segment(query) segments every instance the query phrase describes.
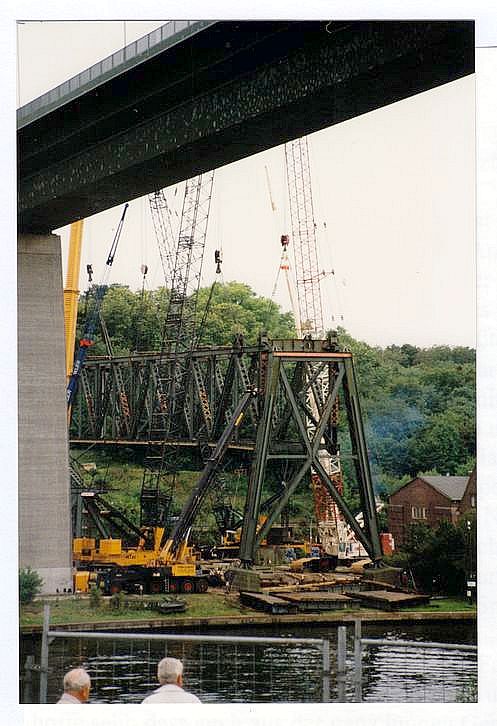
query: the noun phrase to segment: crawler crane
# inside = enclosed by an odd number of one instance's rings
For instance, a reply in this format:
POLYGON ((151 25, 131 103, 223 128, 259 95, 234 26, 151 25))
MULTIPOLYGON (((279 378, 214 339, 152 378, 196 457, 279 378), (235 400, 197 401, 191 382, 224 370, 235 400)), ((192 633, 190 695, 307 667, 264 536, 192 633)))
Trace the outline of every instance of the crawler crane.
MULTIPOLYGON (((189 500, 171 534, 172 489, 174 484, 174 454, 166 444, 165 438, 174 439, 184 425, 188 430, 193 423, 181 417, 192 369, 180 354, 194 349, 198 334, 196 301, 200 280, 213 181, 213 172, 187 180, 175 256, 171 256, 172 232, 165 194, 159 191, 149 198, 165 274, 170 288, 169 304, 162 335, 161 353, 155 376, 154 412, 151 418, 164 441, 159 447, 149 444, 145 457, 145 466, 140 500, 141 508, 139 535, 133 547, 124 547, 119 538, 100 539, 99 544, 91 538, 86 541, 75 539, 74 556, 80 568, 87 564, 100 570, 101 581, 106 591, 142 588, 146 591, 163 592, 204 592, 208 582, 200 571, 188 541, 191 524, 203 497, 203 488, 209 487, 233 435, 243 419, 245 408, 253 397, 252 392, 239 404, 236 415, 220 438, 212 455, 208 457, 193 500, 189 500), (170 478, 164 489, 165 475, 170 478), (167 363, 162 361, 167 352, 167 363)), ((89 569, 86 578, 80 577, 82 588, 90 581, 89 569)), ((138 408, 145 405, 144 395, 139 401, 138 408)), ((220 267, 221 259, 217 254, 216 264, 220 267)), ((142 389, 147 390, 148 380, 142 389)))

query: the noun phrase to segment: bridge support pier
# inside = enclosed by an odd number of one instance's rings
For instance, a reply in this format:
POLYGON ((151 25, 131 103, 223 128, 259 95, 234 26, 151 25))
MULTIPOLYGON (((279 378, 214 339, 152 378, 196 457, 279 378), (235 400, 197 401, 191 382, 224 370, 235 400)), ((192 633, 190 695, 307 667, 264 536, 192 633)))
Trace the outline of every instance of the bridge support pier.
POLYGON ((44 580, 43 593, 52 593, 72 588, 68 446, 65 394, 65 349, 62 284, 61 246, 59 236, 23 234, 18 236, 18 438, 19 524, 19 568, 30 567, 38 572, 44 580))

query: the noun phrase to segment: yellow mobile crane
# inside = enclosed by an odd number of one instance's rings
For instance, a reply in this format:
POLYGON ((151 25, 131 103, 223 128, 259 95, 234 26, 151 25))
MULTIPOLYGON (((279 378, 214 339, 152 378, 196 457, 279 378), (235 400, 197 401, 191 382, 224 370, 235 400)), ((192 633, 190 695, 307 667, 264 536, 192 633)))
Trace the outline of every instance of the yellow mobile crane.
MULTIPOLYGON (((188 540, 193 522, 209 488, 215 480, 216 474, 232 439, 243 420, 245 412, 257 394, 257 389, 249 389, 240 400, 228 424, 207 461, 196 485, 184 506, 172 533, 166 539, 164 526, 143 527, 140 531, 137 546, 124 548, 120 538, 99 539, 98 547, 94 538, 76 538, 73 542, 73 556, 80 569, 76 576, 75 590, 87 591, 92 580, 92 571, 97 574, 98 585, 108 594, 122 590, 130 592, 205 592, 207 588, 207 576, 203 574, 198 565, 192 547, 188 546, 188 540)), ((107 511, 107 515, 119 515, 122 521, 126 519, 116 510, 107 511)), ((88 493, 88 497, 95 497, 94 493, 88 493)), ((136 528, 127 522, 136 533, 136 528)))

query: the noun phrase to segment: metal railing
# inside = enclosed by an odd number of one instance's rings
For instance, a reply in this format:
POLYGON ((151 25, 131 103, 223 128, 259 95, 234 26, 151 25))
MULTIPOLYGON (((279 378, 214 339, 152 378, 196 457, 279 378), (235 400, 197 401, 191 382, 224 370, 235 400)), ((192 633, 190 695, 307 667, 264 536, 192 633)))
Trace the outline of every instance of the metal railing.
POLYGON ((182 20, 173 20, 122 48, 54 88, 17 109, 17 127, 21 128, 58 106, 117 75, 124 70, 137 64, 212 23, 214 21, 182 20))
MULTIPOLYGON (((34 669, 31 661, 29 665, 30 671, 36 670, 40 671, 40 682, 39 703, 47 703, 48 677, 50 672, 49 663, 49 648, 55 639, 74 639, 96 641, 101 644, 106 641, 125 641, 129 642, 142 641, 150 643, 158 642, 182 644, 191 644, 214 645, 218 648, 231 644, 238 646, 244 646, 251 645, 264 647, 299 646, 309 646, 320 654, 321 674, 321 702, 330 702, 330 644, 328 640, 317 638, 237 636, 186 634, 140 633, 90 632, 65 631, 61 630, 50 630, 49 624, 50 614, 50 606, 45 603, 44 612, 40 665, 39 669, 34 669)), ((225 657, 222 661, 224 669, 229 672, 233 664, 225 657)), ((152 668, 156 667, 156 661, 151 658, 149 653, 148 659, 152 668)), ((248 694, 248 689, 245 684, 244 693, 248 694)), ((272 648, 267 654, 270 659, 272 652, 272 648)), ((243 675, 247 677, 246 669, 243 675)))
MULTIPOLYGON (((383 652, 384 666, 376 664, 375 672, 381 674, 377 681, 376 689, 382 691, 382 700, 432 702, 436 701, 457 700, 453 696, 458 687, 445 681, 458 669, 459 677, 473 683, 476 691, 477 665, 477 645, 378 638, 363 638, 361 620, 355 620, 354 625, 353 680, 355 702, 361 702, 373 696, 372 700, 376 700, 374 692, 364 699, 365 671, 365 657, 368 650, 374 648, 377 654, 383 652), (455 659, 452 663, 448 663, 448 656, 452 652, 455 659), (390 681, 391 698, 387 692, 389 690, 384 681, 390 681)), ((339 668, 344 681, 346 668, 346 655, 339 657, 339 668)), ((345 654, 345 633, 343 633, 343 650, 345 654)), ((460 691, 457 695, 464 696, 460 691)))
POLYGON ((45 604, 40 665, 36 665, 31 654, 26 659, 24 681, 24 703, 31 703, 35 684, 35 674, 40 676, 39 703, 46 703, 49 690, 52 700, 59 691, 63 673, 70 668, 81 666, 89 670, 92 680, 92 701, 139 703, 147 693, 157 687, 155 671, 158 660, 167 654, 185 661, 188 684, 204 702, 228 703, 283 702, 436 702, 475 701, 477 696, 477 645, 363 637, 361 620, 354 621, 354 633, 346 626, 337 627, 336 653, 332 651, 333 667, 330 663, 330 640, 323 638, 271 637, 223 635, 94 632, 78 632, 49 629, 50 607, 45 604), (330 682, 333 678, 333 692, 330 698, 330 682), (304 670, 307 675, 304 682, 300 676, 304 670), (50 650, 55 639, 58 643, 50 650))

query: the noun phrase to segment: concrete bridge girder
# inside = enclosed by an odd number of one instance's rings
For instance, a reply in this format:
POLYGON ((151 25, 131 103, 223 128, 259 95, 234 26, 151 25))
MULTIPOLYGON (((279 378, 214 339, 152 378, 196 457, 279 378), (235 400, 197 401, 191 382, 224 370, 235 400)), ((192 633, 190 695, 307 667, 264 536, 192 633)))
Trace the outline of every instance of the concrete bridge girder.
MULTIPOLYGON (((281 47, 272 59, 259 66, 255 61, 247 71, 247 60, 243 65, 243 72, 217 86, 211 82, 207 90, 197 94, 193 92, 171 106, 165 101, 153 116, 145 119, 150 98, 136 100, 136 121, 117 134, 101 138, 97 118, 93 126, 96 141, 91 144, 91 132, 83 146, 58 160, 56 140, 47 151, 49 163, 23 177, 23 137, 29 138, 29 126, 20 135, 20 168, 19 209, 21 227, 46 231, 197 174, 350 118, 467 74, 473 70, 472 33, 468 23, 423 22, 407 23, 360 22, 341 24, 336 33, 326 33, 326 24, 315 22, 311 33, 308 22, 302 32, 301 47, 296 47, 293 35, 290 52, 281 47)), ((43 161, 43 139, 41 135, 41 157, 43 161)))

